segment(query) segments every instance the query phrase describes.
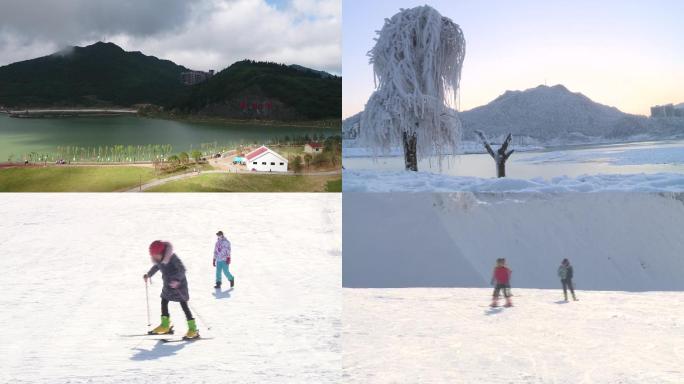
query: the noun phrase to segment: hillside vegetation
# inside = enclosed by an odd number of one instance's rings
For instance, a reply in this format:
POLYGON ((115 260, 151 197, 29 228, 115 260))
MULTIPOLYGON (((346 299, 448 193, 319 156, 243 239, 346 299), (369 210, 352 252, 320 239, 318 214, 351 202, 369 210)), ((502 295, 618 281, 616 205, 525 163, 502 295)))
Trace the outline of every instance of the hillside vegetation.
POLYGON ((288 66, 280 64, 245 60, 235 63, 219 73, 206 82, 193 87, 188 93, 170 106, 171 110, 184 114, 195 114, 211 116, 225 116, 237 118, 261 118, 281 120, 291 120, 337 118, 341 115, 342 86, 340 77, 324 76, 319 72, 296 66, 288 66))
POLYGON ((165 115, 237 119, 289 121, 340 119, 342 86, 340 77, 300 66, 246 60, 234 63, 202 83, 185 87, 181 82, 181 73, 190 70, 173 62, 135 52, 127 52, 115 44, 99 42, 86 47, 72 47, 50 55, 0 67, 0 106, 10 108, 63 107, 132 107, 138 104, 151 104, 142 113, 153 115, 160 113, 165 115))
POLYGON ((74 47, 43 57, 11 64, 0 68, 0 104, 9 107, 82 106, 131 106, 138 103, 167 104, 185 90, 180 81, 180 73, 189 69, 167 60, 163 60, 137 52, 126 52, 115 44, 99 42, 86 47, 74 47))

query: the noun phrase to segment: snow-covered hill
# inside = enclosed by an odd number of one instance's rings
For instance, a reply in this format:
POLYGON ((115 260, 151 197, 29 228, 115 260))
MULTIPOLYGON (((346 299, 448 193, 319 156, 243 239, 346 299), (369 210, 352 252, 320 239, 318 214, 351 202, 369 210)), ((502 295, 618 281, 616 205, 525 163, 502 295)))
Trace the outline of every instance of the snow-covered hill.
POLYGON ((615 108, 595 103, 583 94, 571 92, 562 85, 548 86, 541 85, 524 91, 508 91, 491 102, 460 114, 465 130, 465 134, 468 138, 476 130, 481 130, 490 135, 501 135, 509 133, 529 136, 549 141, 555 139, 567 140, 579 138, 583 136, 596 137, 607 135, 620 120, 628 116, 615 108))
POLYGON ((455 193, 448 194, 414 193, 345 193, 343 199, 344 214, 343 233, 344 250, 343 263, 343 286, 352 287, 488 287, 495 258, 506 257, 513 271, 513 287, 557 288, 560 284, 555 271, 563 258, 569 258, 575 267, 575 281, 578 288, 588 290, 646 291, 651 290, 684 290, 684 237, 681 230, 684 226, 684 194, 597 193, 593 194, 487 194, 455 193))
POLYGON ((406 288, 402 289, 344 289, 344 305, 342 341, 344 382, 370 384, 384 383, 523 384, 682 384, 684 376, 684 323, 681 305, 684 300, 683 292, 654 292, 642 293, 578 291, 580 302, 563 303, 561 290, 513 289, 515 307, 495 310, 486 307, 491 295, 491 289, 427 288, 406 288))
MULTIPOLYGON (((488 104, 458 113, 463 124, 463 135, 465 140, 477 140, 474 131, 481 130, 500 141, 508 134, 549 145, 557 145, 603 141, 619 142, 627 139, 642 138, 654 139, 680 137, 684 136, 684 119, 650 119, 645 116, 627 114, 614 107, 604 105, 596 102, 579 92, 572 92, 562 85, 547 86, 541 85, 525 90, 507 91, 488 104)), ((350 132, 361 117, 357 114, 345 120, 342 125, 345 132, 350 132)), ((353 146, 354 142, 346 145, 353 146)))
MULTIPOLYGON (((0 283, 2 287, 0 327, 5 333, 0 348, 0 383, 39 383, 136 383, 339 383, 341 359, 341 294, 340 290, 341 222, 340 195, 331 194, 152 194, 148 195, 100 194, 5 194, 0 201, 0 283), (150 266, 147 248, 150 241, 159 238, 169 240, 187 267, 192 307, 202 336, 213 339, 167 345, 150 339, 120 336, 147 332, 144 282, 141 277, 150 266), (214 294, 214 269, 211 262, 216 230, 223 229, 232 242, 233 258, 231 269, 236 277, 236 288, 214 294)), ((154 276, 150 296, 153 326, 159 323, 160 277, 154 276)), ((172 302, 169 311, 179 333, 187 329, 179 305, 172 302)))

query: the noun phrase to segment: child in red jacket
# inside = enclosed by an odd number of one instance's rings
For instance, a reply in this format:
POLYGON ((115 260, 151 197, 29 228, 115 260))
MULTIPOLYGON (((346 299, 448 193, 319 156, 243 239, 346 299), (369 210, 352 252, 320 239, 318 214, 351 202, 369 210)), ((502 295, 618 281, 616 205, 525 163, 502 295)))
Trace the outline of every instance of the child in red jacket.
POLYGON ((505 257, 497 259, 490 284, 495 285, 491 307, 498 307, 499 294, 502 290, 506 301, 505 307, 512 307, 510 288, 510 280, 512 271, 507 267, 505 257))

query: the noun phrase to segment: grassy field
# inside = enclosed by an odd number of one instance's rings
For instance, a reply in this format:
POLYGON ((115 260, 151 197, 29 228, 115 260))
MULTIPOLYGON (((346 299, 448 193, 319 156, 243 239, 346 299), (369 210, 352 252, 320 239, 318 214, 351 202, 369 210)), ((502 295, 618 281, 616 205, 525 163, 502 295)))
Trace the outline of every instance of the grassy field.
POLYGON ((109 166, 83 166, 79 167, 21 167, 0 169, 0 192, 109 192, 133 187, 139 184, 142 179, 143 183, 152 180, 155 176, 154 169, 145 167, 109 166))
POLYGON ((207 174, 189 179, 175 181, 149 189, 150 192, 341 192, 342 181, 340 175, 318 176, 267 175, 249 174, 207 174))
POLYGON ((331 180, 326 183, 326 192, 342 192, 342 178, 336 178, 338 179, 331 180))

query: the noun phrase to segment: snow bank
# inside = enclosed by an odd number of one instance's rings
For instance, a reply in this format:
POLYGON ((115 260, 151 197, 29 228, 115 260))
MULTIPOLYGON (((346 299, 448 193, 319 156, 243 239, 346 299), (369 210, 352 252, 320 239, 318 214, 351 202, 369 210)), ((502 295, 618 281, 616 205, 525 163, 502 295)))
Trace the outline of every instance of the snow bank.
POLYGON ((486 309, 491 289, 439 289, 409 288, 405 289, 345 289, 343 295, 346 309, 343 315, 343 372, 346 383, 478 383, 501 384, 544 383, 567 384, 589 383, 634 384, 654 383, 663 384, 681 384, 683 376, 684 349, 681 342, 684 338, 684 325, 679 304, 684 300, 684 293, 667 293, 581 292, 579 302, 559 303, 562 294, 557 290, 513 289, 516 307, 497 310, 486 309))
POLYGON ((499 257, 506 257, 513 271, 513 287, 557 288, 560 284, 555 271, 563 258, 569 258, 575 267, 577 289, 585 290, 615 290, 636 291, 659 290, 684 290, 684 237, 681 232, 684 227, 684 195, 613 193, 544 195, 515 194, 511 195, 458 193, 448 194, 379 194, 345 193, 343 199, 344 214, 343 233, 344 250, 343 265, 343 284, 347 287, 488 287, 494 260, 499 257))
MULTIPOLYGON (((341 303, 340 287, 341 223, 340 195, 330 194, 4 194, 0 206, 0 277, 2 285, 0 328, 7 332, 0 349, 0 383, 169 383, 339 383, 341 359, 340 333, 341 303), (188 270, 191 303, 202 336, 214 338, 190 343, 167 344, 120 335, 146 333, 147 324, 143 275, 150 266, 147 248, 151 239, 169 239, 188 270), (221 228, 232 242, 233 256, 231 270, 236 277, 236 288, 215 294, 212 261, 214 233, 221 228)), ((149 291, 153 326, 159 323, 159 296, 161 280, 157 274, 149 291)), ((187 329, 179 304, 172 303, 169 308, 179 336, 187 329)))
POLYGON ((626 191, 635 192, 679 192, 684 191, 684 174, 674 173, 634 174, 608 174, 586 175, 575 178, 565 176, 553 178, 549 180, 537 178, 527 180, 510 178, 482 178, 462 176, 453 176, 427 172, 386 171, 364 170, 343 170, 343 191, 348 192, 441 192, 461 191, 482 192, 544 192, 548 193, 626 191))

